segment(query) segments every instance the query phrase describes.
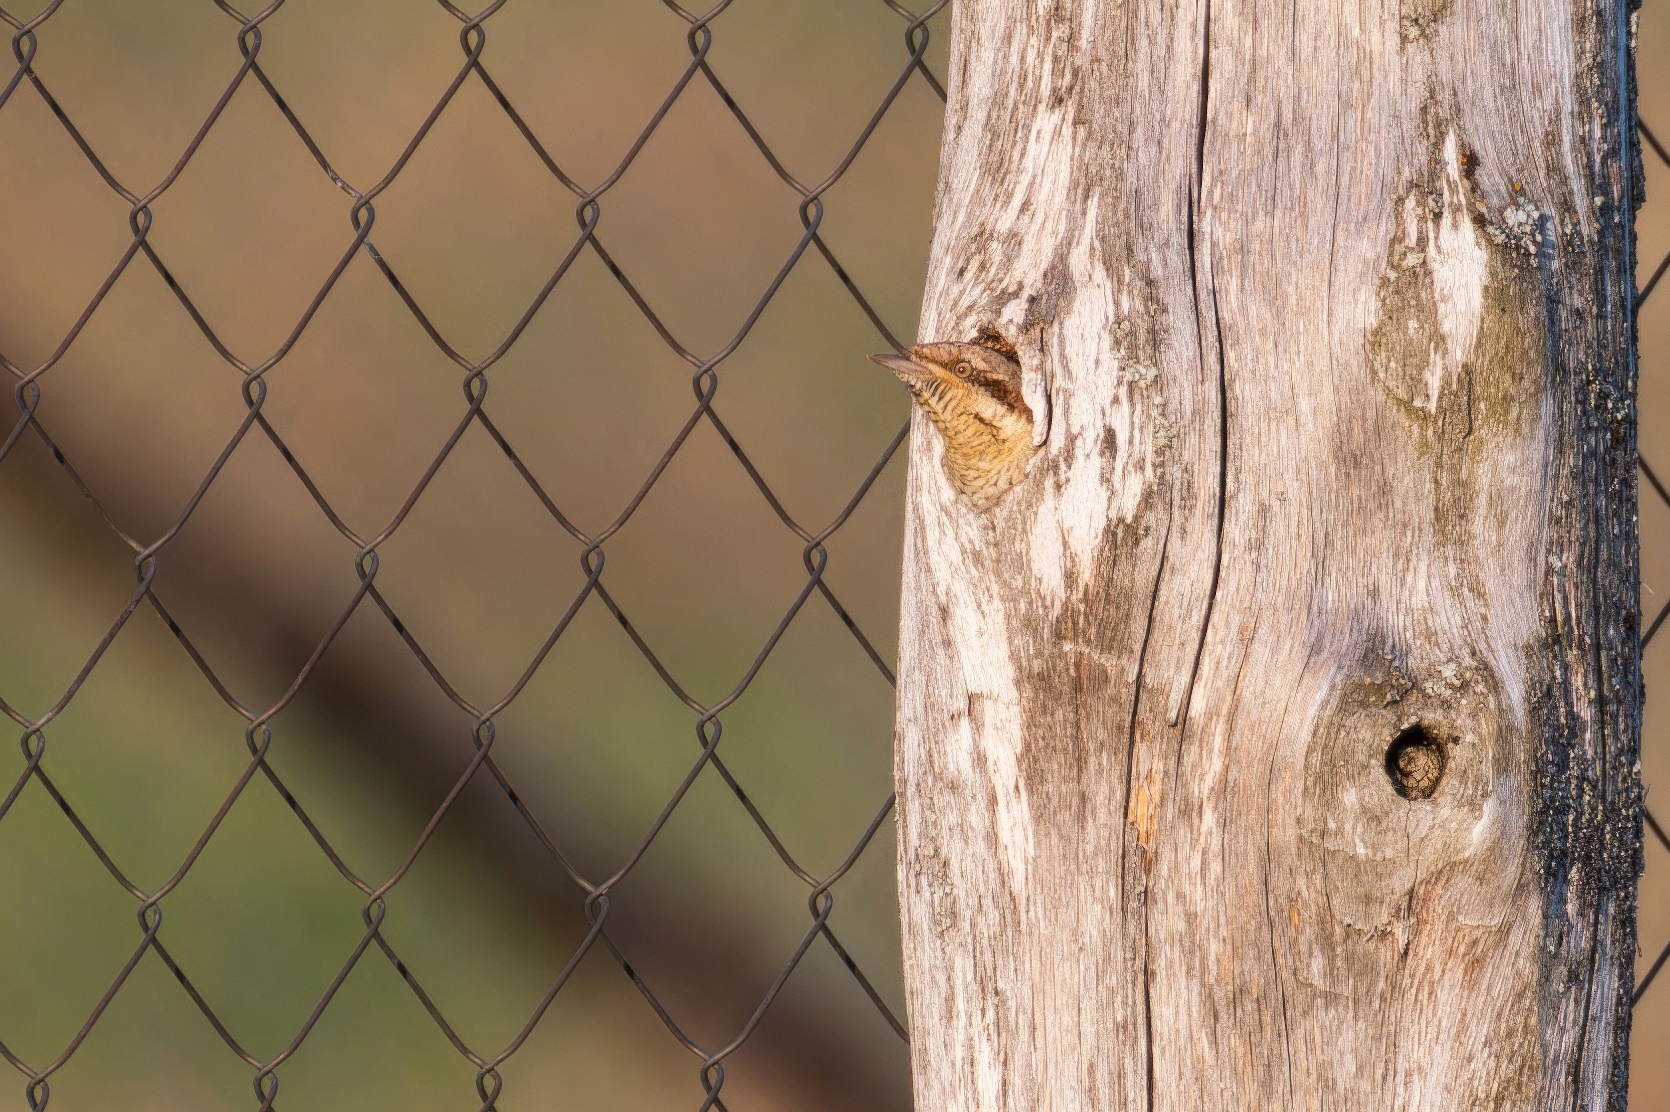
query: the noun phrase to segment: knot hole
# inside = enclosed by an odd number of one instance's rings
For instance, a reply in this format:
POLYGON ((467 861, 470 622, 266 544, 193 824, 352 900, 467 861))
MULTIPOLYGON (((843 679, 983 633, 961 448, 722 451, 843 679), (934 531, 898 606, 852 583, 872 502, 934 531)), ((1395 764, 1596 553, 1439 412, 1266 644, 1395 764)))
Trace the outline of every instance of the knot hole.
POLYGON ((1385 771, 1395 790, 1402 798, 1413 800, 1427 800, 1435 794, 1444 773, 1447 757, 1445 745, 1422 724, 1417 723, 1404 729, 1392 740, 1385 753, 1385 771))

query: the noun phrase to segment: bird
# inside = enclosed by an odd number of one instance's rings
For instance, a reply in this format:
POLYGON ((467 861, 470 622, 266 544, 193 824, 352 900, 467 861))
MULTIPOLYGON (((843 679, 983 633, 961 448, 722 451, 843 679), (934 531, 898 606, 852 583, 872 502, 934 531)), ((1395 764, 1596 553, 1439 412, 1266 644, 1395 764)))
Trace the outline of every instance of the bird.
POLYGON ((936 342, 914 345, 904 354, 871 354, 868 359, 889 369, 906 385, 916 403, 937 427, 945 443, 944 468, 953 486, 978 506, 988 508, 1025 477, 1027 466, 1036 449, 1033 442, 1034 414, 1022 395, 1020 365, 1006 343, 1003 351, 994 343, 936 342))

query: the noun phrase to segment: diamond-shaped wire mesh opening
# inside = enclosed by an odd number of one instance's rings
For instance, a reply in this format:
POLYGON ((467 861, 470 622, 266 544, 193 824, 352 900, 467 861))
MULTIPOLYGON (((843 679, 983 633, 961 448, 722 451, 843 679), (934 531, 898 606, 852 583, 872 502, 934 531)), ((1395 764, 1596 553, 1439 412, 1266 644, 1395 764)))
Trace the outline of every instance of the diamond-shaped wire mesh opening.
MULTIPOLYGON (((904 401, 852 361, 906 333, 920 294, 945 59, 941 0, 920 17, 889 0, 861 13, 787 1, 758 16, 647 4, 392 8, 47 2, 36 14, 5 14, 19 64, 0 73, 0 146, 30 155, 0 163, 0 234, 17 269, 0 276, 0 363, 13 377, 22 417, 0 432, 0 499, 8 624, 29 634, 0 644, 0 706, 24 739, 14 782, 0 787, 0 881, 25 897, 1 924, 0 1051, 26 1082, 0 1109, 106 1103, 139 1089, 161 1106, 511 1106, 551 1090, 596 1107, 898 1107, 909 1104, 885 772, 904 401)), ((1641 219, 1644 599, 1650 647, 1670 611, 1670 495, 1649 463, 1670 456, 1658 365, 1670 345, 1670 222, 1649 205, 1641 219)), ((1656 1046, 1670 1027, 1670 839, 1650 815, 1635 1038, 1656 1046)), ((1657 703, 1648 703, 1644 773, 1669 776, 1657 703)), ((1670 187, 1670 153, 1643 128, 1649 189, 1670 187)), ((1643 68, 1643 118, 1670 118, 1670 91, 1643 68)), ((1670 1090, 1652 1055, 1637 1055, 1637 1101, 1670 1090)), ((1642 58, 1670 37, 1670 16, 1643 13, 1642 58)))

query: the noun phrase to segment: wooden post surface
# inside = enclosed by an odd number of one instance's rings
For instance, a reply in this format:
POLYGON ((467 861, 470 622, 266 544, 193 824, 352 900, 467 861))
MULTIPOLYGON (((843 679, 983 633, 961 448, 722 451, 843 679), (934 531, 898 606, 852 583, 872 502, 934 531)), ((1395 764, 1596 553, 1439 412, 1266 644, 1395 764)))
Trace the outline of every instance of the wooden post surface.
POLYGON ((920 334, 925 342, 999 336, 1016 350, 1039 445, 1021 482, 988 505, 961 494, 946 475, 941 433, 920 418, 912 433, 899 692, 900 878, 917 1107, 922 1112, 1335 1109, 1449 1112, 1622 1108, 1640 839, 1637 751, 1640 708, 1635 521, 1631 14, 1618 0, 1177 0, 958 0, 929 280, 920 334))

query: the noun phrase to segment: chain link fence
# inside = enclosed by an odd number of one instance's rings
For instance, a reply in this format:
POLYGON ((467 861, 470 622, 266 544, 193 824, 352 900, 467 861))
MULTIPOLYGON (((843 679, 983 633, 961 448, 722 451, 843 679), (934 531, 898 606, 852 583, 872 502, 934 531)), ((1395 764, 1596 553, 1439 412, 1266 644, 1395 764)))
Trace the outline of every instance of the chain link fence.
POLYGON ((53 17, 66 5, 57 0, 29 19, 3 11, 17 62, 0 97, 38 96, 126 211, 131 236, 60 342, 42 359, 24 362, 1 354, 20 411, 0 447, 2 460, 27 436, 40 441, 130 554, 138 582, 71 680, 44 709, 0 701, 0 709, 22 729, 23 765, 0 804, 1 819, 27 790, 45 792, 132 905, 138 926, 129 952, 75 1033, 49 1056, 26 1056, 0 1041, 0 1053, 22 1076, 29 1109, 47 1108, 56 1076, 74 1060, 143 960, 160 960, 228 1052, 250 1069, 260 1109, 275 1107, 285 1065, 302 1050, 359 962, 388 962, 456 1054, 470 1065, 481 1108, 499 1107, 504 1073, 587 956, 605 952, 691 1061, 701 1086, 696 1108, 726 1108, 726 1066, 751 1037, 813 946, 832 952, 896 1038, 906 1037, 902 1020, 830 923, 838 886, 892 814, 892 797, 873 799, 873 814, 833 870, 809 866, 791 852, 718 750, 729 710, 745 695, 786 632, 808 606, 828 606, 889 685, 890 666, 830 584, 830 545, 902 444, 904 428, 891 437, 835 516, 822 522, 797 519, 723 419, 717 401, 723 366, 746 340, 796 266, 828 266, 885 343, 901 346, 822 234, 828 193, 846 175, 907 83, 918 81, 943 98, 943 88, 925 61, 930 20, 946 0, 917 13, 886 0, 898 23, 897 73, 832 171, 807 182, 791 173, 729 90, 711 57, 726 0, 703 14, 666 4, 680 21, 688 60, 612 170, 591 186, 566 173, 496 79, 486 59, 489 23, 505 0, 472 14, 441 0, 457 24, 458 59, 444 89, 386 169, 368 184, 340 170, 262 61, 268 27, 283 1, 249 13, 219 2, 240 62, 167 171, 152 185, 130 184, 112 170, 43 77, 53 17), (167 527, 142 536, 126 530, 61 446, 43 409, 49 378, 129 267, 152 267, 218 357, 239 376, 245 414, 167 527), (586 530, 564 511, 561 494, 527 464, 488 404, 490 373, 520 339, 583 253, 599 260, 667 348, 688 366, 688 412, 610 521, 586 530), (467 356, 454 344, 376 243, 378 206, 463 88, 473 83, 487 92, 551 178, 570 194, 576 229, 563 256, 501 339, 483 358, 467 356), (582 582, 519 675, 493 699, 469 699, 378 584, 383 555, 464 436, 472 428, 487 433, 546 514, 576 545, 582 582), (243 720, 247 760, 178 864, 160 884, 142 885, 124 871, 122 847, 95 834, 97 824, 51 774, 54 722, 65 712, 135 615, 148 608, 160 617, 218 697, 243 720), (498 724, 587 605, 603 607, 688 714, 692 732, 687 768, 633 846, 606 870, 583 869, 552 835, 497 757, 498 724), (803 583, 727 692, 704 702, 679 681, 611 590, 604 570, 609 549, 701 425, 716 432, 799 551, 803 583), (700 351, 682 342, 611 253, 600 228, 607 198, 694 84, 712 88, 772 173, 794 194, 801 233, 724 344, 700 351), (470 756, 391 871, 372 876, 352 867, 270 759, 280 737, 274 723, 298 696, 357 611, 378 610, 436 687, 469 721, 470 756), (351 237, 279 344, 261 357, 240 356, 174 271, 153 234, 157 201, 179 182, 240 91, 255 87, 271 100, 324 179, 346 196, 351 237), (468 787, 479 778, 491 782, 567 881, 586 925, 582 937, 508 1040, 492 1046, 470 1039, 454 1024, 385 930, 389 900, 468 787), (250 791, 274 791, 360 901, 361 934, 292 1036, 277 1052, 259 1053, 245 1042, 168 943, 163 912, 242 797, 250 791), (259 437, 275 447, 329 524, 351 545, 357 585, 275 702, 251 702, 214 668, 157 588, 169 549, 240 450, 259 437), (427 338, 456 367, 463 396, 455 420, 391 517, 358 531, 329 499, 270 412, 275 375, 356 257, 370 258, 427 338), (804 886, 805 927, 741 1023, 717 1037, 698 1037, 612 934, 614 893, 637 868, 704 772, 718 777, 787 873, 804 886))
MULTIPOLYGON (((1657 978, 1670 956, 1670 941, 1667 941, 1638 979, 1634 999, 1638 1005, 1657 978)), ((1670 509, 1670 491, 1645 457, 1640 460, 1640 472, 1646 478, 1651 494, 1662 508, 1670 509)), ((1647 156, 1656 159, 1660 167, 1670 170, 1670 153, 1644 121, 1640 130, 1647 156)), ((1645 306, 1670 266, 1670 253, 1666 253, 1656 264, 1640 286, 1639 304, 1645 306)), ((1649 648, 1670 613, 1670 601, 1658 607, 1643 637, 1643 651, 1649 648)), ((1646 828, 1662 849, 1670 850, 1670 839, 1649 806, 1645 810, 1646 828)), ((1657 361, 1650 352, 1643 355, 1643 373, 1649 373, 1657 361)), ((1648 739, 1643 738, 1643 749, 1648 745, 1648 739)))
MULTIPOLYGON (((1643 11, 1638 56, 1642 147, 1647 195, 1638 223, 1639 232, 1640 428, 1642 444, 1641 537, 1644 574, 1643 613, 1654 615, 1643 635, 1643 670, 1649 692, 1660 690, 1668 665, 1661 646, 1654 648, 1670 610, 1665 601, 1666 558, 1670 556, 1670 538, 1663 530, 1664 515, 1670 512, 1670 497, 1659 469, 1670 428, 1663 411, 1667 339, 1659 325, 1668 304, 1659 287, 1670 267, 1670 210, 1663 201, 1670 155, 1655 129, 1670 106, 1661 46, 1670 34, 1670 22, 1661 11, 1643 11)), ((1670 953, 1665 911, 1670 909, 1669 839, 1650 798, 1645 814, 1647 868, 1640 887, 1640 944, 1644 951, 1638 959, 1632 1051, 1631 1107, 1658 1108, 1670 1093, 1670 1073, 1653 1051, 1670 1025, 1670 997, 1661 978, 1670 953)), ((1665 775, 1662 700, 1649 700, 1642 740, 1642 766, 1649 789, 1665 775)))
MULTIPOLYGON (((834 278, 811 295, 821 313, 835 302, 858 313, 870 344, 903 348, 896 331, 913 317, 915 304, 898 296, 882 307, 842 260, 830 214, 839 209, 839 193, 905 96, 944 101, 929 25, 949 0, 910 9, 893 0, 876 0, 873 11, 841 17, 856 22, 869 18, 889 39, 889 77, 862 113, 852 113, 829 167, 821 176, 800 175, 789 168, 809 161, 781 153, 784 142, 803 148, 804 133, 769 142, 758 109, 728 84, 720 44, 747 16, 728 0, 701 14, 668 1, 656 34, 683 54, 653 99, 641 102, 643 112, 612 160, 598 163, 595 174, 572 169, 552 148, 549 131, 529 112, 530 98, 514 92, 487 46, 516 50, 514 32, 498 38, 503 0, 473 14, 442 0, 437 9, 450 19, 451 60, 430 70, 440 87, 388 158, 368 170, 364 157, 333 144, 331 113, 302 107, 309 84, 268 62, 286 34, 286 0, 257 11, 214 0, 218 26, 202 32, 219 43, 221 66, 206 109, 170 150, 179 152, 147 178, 120 170, 92 129, 82 127, 82 110, 60 93, 52 74, 54 31, 73 15, 75 4, 54 0, 29 16, 2 9, 16 64, 0 86, 0 125, 31 101, 70 144, 107 199, 116 199, 126 223, 121 235, 105 235, 112 252, 100 268, 86 271, 91 294, 57 307, 66 324, 29 356, 20 319, 0 320, 0 365, 12 376, 16 412, 0 445, 17 483, 40 487, 53 475, 63 480, 57 501, 8 503, 6 511, 37 546, 82 545, 98 552, 103 567, 120 559, 131 581, 90 630, 91 649, 73 655, 62 681, 0 684, 0 708, 21 730, 22 758, 0 804, 0 869, 9 891, 34 892, 41 887, 29 874, 30 835, 5 840, 7 818, 43 802, 36 819, 72 833, 82 864, 96 863, 99 882, 134 916, 121 944, 93 946, 109 967, 87 958, 89 992, 57 1001, 61 1015, 78 1008, 79 1022, 60 1026, 0 1005, 0 1053, 22 1079, 19 1108, 96 1107, 121 1092, 128 1107, 133 1077, 120 1049, 99 1046, 99 1033, 128 997, 168 992, 187 1003, 213 1041, 180 1051, 180 1069, 197 1070, 200 1057, 212 1053, 231 1070, 156 1107, 247 1107, 249 1097, 233 1098, 226 1077, 253 1078, 254 1102, 261 1109, 314 1103, 314 1090, 287 1087, 280 1103, 280 1079, 310 1069, 310 1049, 337 1040, 351 1043, 383 1021, 379 1014, 325 1032, 335 1014, 352 1009, 340 1002, 358 972, 370 964, 393 971, 406 1001, 404 1008, 423 1016, 431 1037, 402 1042, 383 1067, 393 1074, 414 1054, 452 1061, 472 1085, 479 1108, 567 1106, 570 1103, 722 1109, 766 1106, 908 1108, 905 1040, 893 938, 889 846, 892 799, 883 786, 865 801, 862 817, 829 840, 828 831, 814 853, 793 848, 803 841, 782 829, 798 826, 793 809, 768 819, 770 793, 756 784, 782 785, 783 767, 738 767, 734 744, 720 748, 728 724, 747 711, 754 687, 792 633, 821 609, 886 688, 893 679, 889 645, 893 615, 884 605, 865 617, 845 587, 837 590, 835 551, 863 507, 883 499, 896 504, 904 401, 884 382, 866 414, 880 414, 897 430, 876 439, 874 457, 840 482, 840 498, 821 517, 790 508, 818 500, 797 495, 809 487, 834 488, 840 467, 813 468, 787 482, 798 494, 787 495, 769 463, 744 444, 752 438, 722 416, 726 402, 752 379, 731 369, 783 293, 809 267, 834 278), (205 450, 181 496, 164 512, 150 505, 147 529, 131 523, 148 517, 120 499, 112 499, 105 484, 121 485, 125 463, 82 464, 98 452, 109 427, 64 436, 60 424, 75 424, 69 404, 54 408, 54 374, 69 363, 133 271, 154 273, 174 307, 173 313, 208 347, 238 393, 230 434, 205 450), (190 188, 191 169, 219 131, 239 128, 234 106, 256 100, 277 114, 289 143, 306 155, 308 173, 331 191, 338 221, 345 208, 348 234, 319 256, 322 275, 294 292, 299 311, 288 313, 259 350, 234 336, 242 324, 222 325, 213 268, 184 277, 160 216, 172 191, 190 188), (497 116, 524 155, 521 170, 542 175, 546 212, 556 196, 572 211, 574 227, 560 238, 555 259, 518 302, 517 315, 489 320, 490 341, 473 345, 457 337, 486 335, 424 292, 436 287, 431 263, 418 262, 412 279, 399 248, 386 248, 379 214, 398 208, 399 191, 465 96, 497 116), (444 638, 426 634, 397 584, 399 543, 472 444, 490 444, 509 468, 496 481, 516 487, 525 511, 544 516, 538 531, 525 519, 516 527, 538 537, 531 543, 571 560, 553 615, 497 688, 482 683, 481 668, 444 638), (456 389, 444 420, 427 423, 433 436, 421 454, 409 454, 415 479, 407 479, 380 517, 323 475, 296 416, 318 416, 331 408, 285 412, 287 389, 334 398, 344 389, 339 379, 292 387, 284 375, 337 292, 368 264, 437 360, 430 368, 450 367, 456 389), (129 861, 150 816, 133 828, 110 822, 100 812, 122 785, 100 764, 78 765, 62 736, 83 693, 111 665, 128 629, 154 617, 190 663, 199 693, 207 691, 238 720, 244 748, 211 795, 181 789, 179 816, 192 825, 166 866, 137 869, 129 861), (779 544, 770 551, 774 575, 791 568, 793 582, 781 609, 762 624, 761 637, 736 656, 733 671, 676 661, 731 657, 707 652, 706 633, 664 628, 657 634, 630 590, 615 589, 621 573, 607 560, 629 544, 634 524, 699 441, 721 445, 732 474, 745 477, 754 512, 763 507, 779 544), (668 312, 659 300, 678 285, 663 280, 678 260, 611 247, 611 223, 604 218, 636 180, 632 173, 649 147, 669 131, 693 135, 680 108, 698 95, 724 107, 706 124, 727 127, 776 187, 777 209, 795 219, 795 233, 728 314, 668 312), (238 937, 228 950, 196 945, 197 959, 174 944, 176 905, 188 908, 194 877, 219 842, 267 853, 267 833, 246 838, 232 829, 255 795, 280 804, 292 831, 304 832, 315 864, 327 864, 338 892, 358 911, 351 934, 288 1020, 255 1020, 247 1002, 229 997, 224 968, 205 978, 197 962, 220 967, 248 960, 262 947, 268 912, 257 912, 253 937, 238 937), (631 830, 611 845, 588 835, 575 770, 519 766, 512 756, 523 737, 536 744, 571 744, 544 727, 538 711, 516 719, 518 710, 589 616, 606 616, 684 719, 683 758, 641 779, 656 790, 656 804, 633 815, 614 817, 631 830), (489 388, 513 376, 618 374, 644 347, 613 351, 616 339, 586 350, 582 357, 562 341, 534 334, 559 292, 584 280, 581 267, 592 266, 593 277, 605 274, 672 365, 683 366, 688 400, 670 410, 666 390, 654 386, 665 438, 594 483, 543 464, 539 425, 519 420, 519 402, 489 388), (437 844, 445 831, 463 827, 470 845, 455 852, 458 872, 488 874, 490 885, 539 887, 547 896, 531 911, 504 912, 534 924, 536 952, 556 956, 536 990, 521 997, 513 1018, 495 997, 494 1022, 458 1021, 449 1000, 463 998, 447 971, 427 959, 438 953, 473 960, 487 950, 476 925, 462 927, 440 950, 411 953, 398 931, 397 895, 416 884, 421 863, 444 852, 437 844), (304 633, 284 624, 294 596, 271 596, 227 569, 223 552, 218 558, 179 556, 218 491, 237 482, 238 463, 266 444, 305 496, 311 526, 329 529, 337 569, 352 575, 332 581, 346 589, 324 594, 332 603, 321 628, 304 633), (685 1097, 677 1089, 645 1089, 634 1099, 608 1090, 581 1090, 562 1077, 532 1075, 516 1084, 518 1066, 545 1029, 557 1027, 572 1038, 590 1022, 584 1006, 561 1018, 559 1000, 596 998, 581 982, 602 963, 619 984, 630 986, 638 1016, 658 1025, 660 1042, 684 1053, 685 1097), (748 923, 704 921, 702 910, 729 893, 725 847, 716 862, 678 859, 657 874, 652 858, 668 841, 700 835, 678 827, 679 815, 694 810, 712 816, 720 798, 732 818, 742 817, 755 848, 763 846, 785 884, 770 897, 781 907, 790 888, 799 891, 799 923, 778 949, 757 943, 748 923), (413 829, 398 843, 385 839, 372 853, 334 805, 324 819, 311 806, 324 789, 301 782, 354 780, 374 792, 392 777, 414 802, 402 819, 413 829), (282 760, 286 746, 329 718, 366 750, 369 772, 320 772, 282 760), (397 681, 377 672, 343 678, 330 672, 369 616, 392 638, 406 670, 397 681), (631 936, 628 911, 634 878, 682 874, 697 891, 694 900, 668 896, 666 884, 651 884, 644 899, 667 897, 682 910, 647 933, 631 936), (275 640, 271 655, 293 663, 269 698, 238 656, 220 650, 223 643, 275 640), (876 870, 866 905, 867 932, 882 941, 850 945, 847 926, 834 915, 856 871, 876 870), (876 1046, 843 1044, 839 1027, 864 1024, 868 1038, 890 1040, 891 1067, 878 1073, 857 1058, 876 1046), (95 521, 102 540, 56 538, 51 521, 76 513, 95 521), (74 1076, 76 1063, 102 1057, 117 1064, 92 1068, 81 1089, 58 1095, 60 1079, 74 1076), (846 1002, 828 1002, 834 981, 806 970, 820 962, 845 980, 846 1002), (818 990, 796 1006, 790 986, 810 981, 818 990), (680 983, 680 967, 702 967, 707 980, 680 983), (163 573, 172 559, 189 569, 183 580, 163 573), (777 1084, 750 1091, 748 1070, 777 1084), (765 1056, 749 1057, 750 1048, 770 1045, 765 1056), (774 1024, 788 1033, 770 1043, 774 1024), (384 868, 368 868, 364 860, 384 860, 384 868), (722 399, 720 386, 741 379, 722 399), (147 982, 147 969, 167 976, 147 982), (514 361, 534 349, 531 363, 514 361)), ((24 899, 14 914, 33 923, 35 934, 13 930, 0 946, 29 955, 29 948, 6 940, 48 934, 65 944, 57 960, 74 962, 83 918, 114 915, 111 904, 81 899, 68 913, 44 900, 24 899)), ((914 128, 891 150, 915 160, 916 200, 926 202, 921 184, 931 182, 937 115, 917 101, 914 128)), ((780 328, 756 356, 761 364, 824 366, 803 345, 822 345, 819 329, 780 328)), ((785 430, 771 428, 772 414, 753 418, 760 437, 786 442, 766 452, 776 460, 801 452, 800 438, 816 439, 822 400, 790 408, 810 423, 785 430)), ((672 168, 701 174, 704 151, 714 140, 703 132, 678 149, 672 168)), ((886 784, 889 737, 881 730, 862 752, 874 766, 871 784, 886 784)), ((409 1108, 411 1094, 396 1098, 374 1077, 368 1091, 337 1079, 329 1104, 347 1103, 344 1093, 367 1091, 409 1108)), ((1668 959, 1670 942, 1644 963, 1637 999, 1652 991, 1668 959)), ((49 635, 21 621, 7 631, 24 655, 40 648, 49 635)), ((444 207, 431 209, 408 243, 467 215, 444 207)), ((375 1053, 355 1050, 339 1069, 375 1075, 375 1053)), ((247 516, 233 518, 232 533, 258 530, 263 512, 240 499, 247 516)), ((855 203, 868 218, 897 204, 883 178, 879 201, 855 203)), ((1645 303, 1670 265, 1670 252, 1642 283, 1645 303)), ((1670 510, 1670 493, 1643 460, 1650 491, 1670 510)), ((585 409, 570 386, 556 396, 555 410, 585 409)), ((892 523, 870 527, 895 554, 899 545, 892 523)), ((586 105, 581 117, 626 115, 620 106, 586 105)), ((461 1087, 421 1106, 462 1107, 461 1087)), ((1650 153, 1670 169, 1670 154, 1643 128, 1650 153)), ((897 578, 864 567, 882 597, 897 578)), ((1670 614, 1666 600, 1644 636, 1650 643, 1670 614)), ((726 259, 704 258, 688 275, 708 276, 726 259)), ((343 50, 366 49, 386 28, 357 41, 346 35, 343 50)), ((585 439, 586 431, 572 422, 547 435, 585 439)), ((775 739, 793 762, 802 752, 792 736, 775 739)), ((308 50, 323 51, 339 45, 328 37, 307 37, 308 50)), ((822 118, 804 125, 823 137, 837 130, 822 118)), ((87 42, 85 29, 66 31, 66 47, 87 42)), ((831 726, 834 745, 845 745, 848 723, 831 726)), ((920 267, 892 284, 919 288, 920 267)), ((800 41, 806 58, 816 60, 816 35, 800 41)), ((378 10, 378 20, 405 20, 404 9, 378 10)), ((1664 829, 1647 817, 1661 848, 1670 850, 1664 829)), ((631 1073, 635 1063, 610 1059, 610 1071, 631 1073)), ((215 745, 235 737, 221 718, 215 745)), ((745 563, 738 590, 747 591, 753 565, 745 563)), ((1664 870, 1648 870, 1648 899, 1664 870)), ((603 419, 590 410, 573 419, 581 425, 603 419)), ((181 780, 176 769, 157 773, 164 784, 181 780)), ((1656 352, 1646 351, 1643 370, 1654 374, 1656 352)), ((253 993, 257 1012, 275 987, 253 993)), ((827 356, 831 364, 858 365, 849 355, 827 356)), ((338 923, 349 915, 348 902, 333 905, 338 923)), ((28 598, 14 598, 14 615, 27 613, 28 598)), ((280 554, 283 571, 293 573, 297 561, 280 554)), ((256 571, 254 579, 281 578, 277 570, 256 571)), ((356 452, 377 435, 360 431, 356 452)), ((28 161, 22 144, 11 147, 18 161, 28 161)), ((456 608, 467 610, 474 595, 462 595, 456 608)), ((34 1000, 22 985, 13 1000, 34 1000)), ((910 249, 925 254, 925 234, 910 249)), ((916 230, 925 233, 926 211, 920 213, 916 230)), ((791 58, 779 79, 803 60, 791 58)), ((832 697, 838 719, 844 695, 832 697)), ((481 631, 484 640, 499 638, 495 630, 481 631)))

